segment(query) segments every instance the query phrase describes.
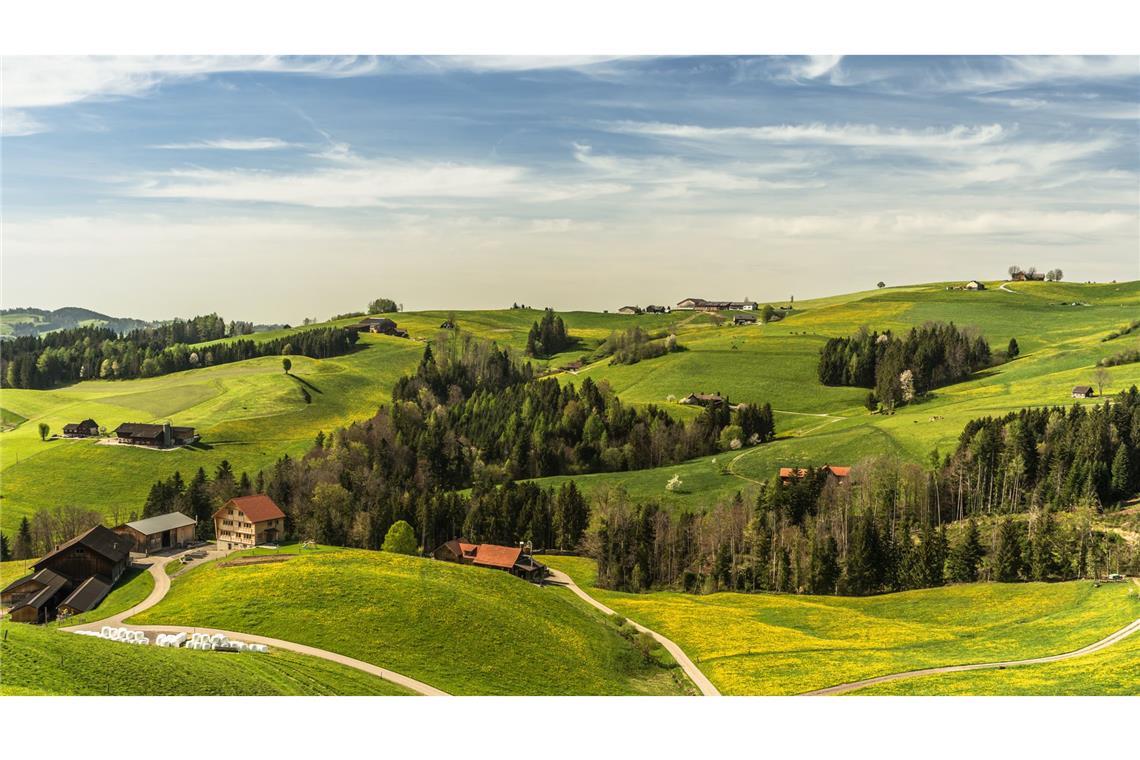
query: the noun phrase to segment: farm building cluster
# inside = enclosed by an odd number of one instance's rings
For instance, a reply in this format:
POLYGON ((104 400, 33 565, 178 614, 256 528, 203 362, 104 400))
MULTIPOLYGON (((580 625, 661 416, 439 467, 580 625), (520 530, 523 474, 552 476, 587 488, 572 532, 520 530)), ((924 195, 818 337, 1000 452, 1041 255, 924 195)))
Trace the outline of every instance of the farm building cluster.
MULTIPOLYGON (((847 482, 850 476, 851 466, 824 465, 814 470, 815 474, 822 474, 828 483, 842 484, 847 482)), ((780 467, 779 472, 780 482, 785 485, 806 478, 813 471, 807 468, 780 467)))
POLYGON ((406 330, 398 328, 397 323, 391 319, 386 317, 365 317, 358 323, 349 326, 349 328, 358 332, 365 332, 403 338, 408 338, 409 334, 406 330))
POLYGON ((548 568, 523 551, 521 546, 512 547, 489 544, 473 544, 460 539, 454 539, 439 546, 432 553, 432 557, 439 560, 506 571, 515 576, 531 581, 540 581, 548 574, 548 568))
MULTIPOLYGON (((161 424, 139 423, 126 422, 121 424, 112 431, 114 442, 121 444, 143 446, 152 448, 165 449, 196 443, 201 439, 193 427, 174 426, 169 421, 161 424)), ((103 435, 102 429, 95 420, 89 418, 77 423, 68 423, 63 426, 63 438, 95 438, 103 435)))
POLYGON ((746 298, 742 301, 707 300, 702 298, 687 298, 677 303, 674 309, 679 310, 693 310, 710 312, 725 311, 754 311, 759 308, 757 303, 746 298))

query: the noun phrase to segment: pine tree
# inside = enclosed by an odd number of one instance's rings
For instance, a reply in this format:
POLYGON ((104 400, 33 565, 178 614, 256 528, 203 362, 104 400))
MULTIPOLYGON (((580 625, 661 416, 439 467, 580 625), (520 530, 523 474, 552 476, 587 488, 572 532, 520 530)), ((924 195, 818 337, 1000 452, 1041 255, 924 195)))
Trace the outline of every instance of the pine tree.
POLYGON ((21 520, 17 534, 14 550, 14 559, 20 560, 25 559, 30 559, 34 557, 34 550, 28 517, 24 516, 21 520))
POLYGON ((879 550, 879 539, 873 517, 867 514, 860 521, 851 538, 846 563, 846 588, 848 593, 855 595, 863 595, 877 590, 876 574, 880 571, 874 566, 879 550))
POLYGON ((951 581, 963 583, 974 582, 978 580, 978 571, 984 552, 981 542, 978 528, 974 519, 970 518, 967 524, 966 531, 960 542, 950 550, 947 565, 947 570, 951 581))
POLYGON ((6 562, 12 560, 12 553, 7 535, 0 532, 0 562, 6 562))
POLYGON ((810 578, 809 583, 813 594, 830 594, 835 593, 840 574, 838 558, 838 546, 834 536, 828 536, 826 540, 813 545, 810 568, 810 578))
POLYGON ((1015 358, 1019 355, 1020 351, 1018 343, 1016 338, 1011 338, 1007 350, 1007 354, 1009 359, 1015 358))
POLYGON ((1116 451, 1111 466, 1111 488, 1116 498, 1125 498, 1131 494, 1131 482, 1128 451, 1124 443, 1120 443, 1116 451))
POLYGON ((993 570, 995 579, 1000 582, 1014 582, 1020 579, 1023 562, 1019 533, 1016 525, 1013 520, 1007 517, 1000 526, 997 548, 995 553, 993 570))

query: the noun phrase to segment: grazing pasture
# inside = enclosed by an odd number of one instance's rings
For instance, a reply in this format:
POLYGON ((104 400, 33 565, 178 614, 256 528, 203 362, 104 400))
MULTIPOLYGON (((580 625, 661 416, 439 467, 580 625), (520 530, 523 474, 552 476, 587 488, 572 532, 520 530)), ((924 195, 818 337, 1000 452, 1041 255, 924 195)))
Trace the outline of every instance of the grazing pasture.
POLYGON ((1140 616, 1140 600, 1131 584, 1103 584, 1099 588, 1088 582, 957 585, 869 597, 849 597, 722 593, 701 596, 671 592, 628 594, 593 588, 594 564, 590 559, 550 556, 542 560, 571 575, 582 588, 609 607, 675 641, 724 694, 744 695, 789 695, 881 675, 927 667, 1026 658, 1073 651, 1109 635, 1140 616))

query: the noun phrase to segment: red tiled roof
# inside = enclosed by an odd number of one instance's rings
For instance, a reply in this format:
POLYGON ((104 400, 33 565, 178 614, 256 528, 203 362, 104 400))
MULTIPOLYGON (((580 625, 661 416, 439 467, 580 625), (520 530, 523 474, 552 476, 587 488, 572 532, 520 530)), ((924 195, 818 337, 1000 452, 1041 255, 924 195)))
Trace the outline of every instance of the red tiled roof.
POLYGON ((236 497, 227 502, 226 507, 232 506, 242 511, 251 523, 256 523, 268 520, 284 518, 285 514, 267 495, 259 494, 251 496, 236 497))
POLYGON ((838 477, 849 477, 851 467, 848 466, 841 466, 827 465, 826 468, 833 474, 838 477))
POLYGON ((508 570, 514 567, 520 556, 522 551, 520 547, 510 547, 487 544, 480 544, 476 549, 474 564, 484 566, 494 567, 508 570))
POLYGON ((781 467, 779 471, 779 477, 784 478, 788 478, 795 477, 799 478, 806 475, 806 470, 802 468, 781 467))

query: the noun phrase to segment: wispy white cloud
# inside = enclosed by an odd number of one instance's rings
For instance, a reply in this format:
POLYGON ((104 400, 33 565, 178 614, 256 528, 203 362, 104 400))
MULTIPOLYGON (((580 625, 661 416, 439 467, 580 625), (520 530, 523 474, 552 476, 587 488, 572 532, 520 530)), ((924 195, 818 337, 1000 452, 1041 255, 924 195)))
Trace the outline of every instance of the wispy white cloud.
POLYGON ((48 127, 25 112, 5 107, 0 112, 0 136, 11 137, 28 136, 46 131, 48 127))
POLYGON ((440 70, 461 70, 495 72, 520 72, 557 69, 585 70, 596 66, 628 59, 624 56, 568 55, 469 55, 467 56, 440 56, 415 59, 424 62, 427 66, 440 70))
POLYGON ((1009 133, 999 124, 972 126, 959 125, 948 128, 909 129, 880 127, 872 124, 827 124, 823 123, 722 127, 709 127, 684 124, 622 121, 608 125, 613 132, 697 141, 716 141, 739 140, 789 144, 794 143, 818 145, 906 149, 959 148, 991 143, 1000 140, 1009 133))
POLYGON ((1055 84, 1062 82, 1093 80, 1103 81, 1117 79, 1140 78, 1140 56, 1054 56, 1010 56, 994 60, 985 58, 979 60, 961 59, 946 69, 929 78, 926 82, 947 91, 984 93, 1016 89, 1043 83, 1055 84))
POLYGON ((88 100, 145 95, 168 82, 193 79, 217 73, 249 71, 331 77, 349 77, 377 73, 383 64, 379 58, 334 57, 298 58, 274 56, 246 57, 234 56, 93 56, 89 57, 18 57, 5 59, 2 74, 5 106, 11 108, 32 108, 56 106, 88 100))
POLYGON ((295 144, 276 138, 261 138, 233 139, 215 139, 190 142, 165 144, 150 146, 156 149, 179 150, 216 150, 249 151, 275 150, 294 147, 295 144))

